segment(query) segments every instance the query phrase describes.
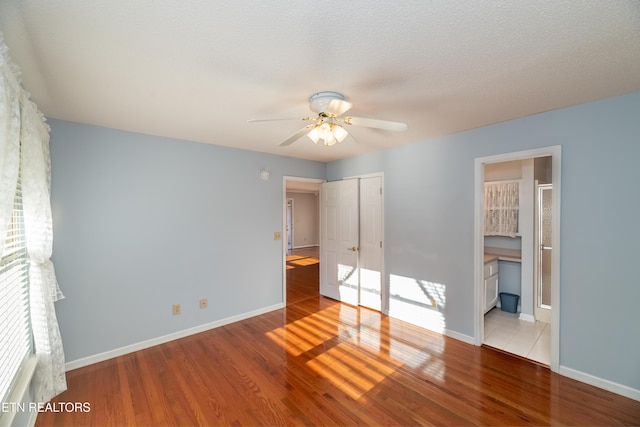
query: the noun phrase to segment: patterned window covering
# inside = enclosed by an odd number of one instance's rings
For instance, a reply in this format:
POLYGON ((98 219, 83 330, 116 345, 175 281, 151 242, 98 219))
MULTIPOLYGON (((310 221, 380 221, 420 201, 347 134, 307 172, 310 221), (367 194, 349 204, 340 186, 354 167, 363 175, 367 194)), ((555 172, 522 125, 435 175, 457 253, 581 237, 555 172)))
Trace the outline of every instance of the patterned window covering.
POLYGON ((519 193, 520 181, 504 181, 500 182, 491 182, 485 183, 484 196, 484 236, 506 236, 514 238, 518 232, 519 204, 519 193))
MULTIPOLYGON (((63 297, 56 279, 53 265, 50 260, 53 239, 50 194, 50 176, 49 129, 42 114, 22 87, 19 69, 11 60, 3 36, 0 31, 0 236, 5 236, 10 223, 19 174, 22 185, 22 204, 26 242, 29 262, 28 270, 29 290, 29 316, 33 335, 34 351, 38 361, 32 381, 35 402, 45 402, 66 389, 63 348, 54 306, 54 302, 63 297)), ((0 253, 3 253, 4 239, 0 239, 0 253)))

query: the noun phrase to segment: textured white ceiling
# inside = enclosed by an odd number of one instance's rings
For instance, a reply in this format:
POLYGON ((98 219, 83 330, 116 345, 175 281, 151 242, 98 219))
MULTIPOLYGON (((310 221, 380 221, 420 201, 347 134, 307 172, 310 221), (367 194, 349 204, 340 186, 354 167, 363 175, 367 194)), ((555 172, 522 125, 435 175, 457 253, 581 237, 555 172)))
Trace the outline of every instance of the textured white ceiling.
POLYGON ((0 27, 14 61, 22 68, 23 83, 47 117, 233 147, 325 161, 383 149, 542 112, 640 90, 640 1, 566 0, 512 1, 483 0, 383 1, 337 1, 273 0, 266 2, 243 0, 226 1, 124 0, 3 0, 0 4, 0 27), (303 121, 247 123, 250 118, 309 116, 308 96, 322 90, 340 91, 355 105, 349 115, 408 122, 409 131, 400 133, 353 127, 348 128, 359 144, 347 141, 332 147, 316 146, 306 137, 286 148, 276 144, 303 126, 303 121))

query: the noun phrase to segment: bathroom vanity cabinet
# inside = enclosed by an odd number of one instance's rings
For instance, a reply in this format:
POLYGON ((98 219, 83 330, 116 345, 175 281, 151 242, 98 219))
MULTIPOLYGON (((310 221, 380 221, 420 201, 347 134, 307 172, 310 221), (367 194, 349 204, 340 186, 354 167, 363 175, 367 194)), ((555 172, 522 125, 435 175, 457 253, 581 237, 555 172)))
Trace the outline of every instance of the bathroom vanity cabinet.
POLYGON ((491 247, 485 246, 484 257, 484 314, 492 308, 496 306, 498 301, 499 292, 508 292, 521 295, 519 280, 516 287, 512 289, 509 285, 510 279, 514 277, 514 269, 504 265, 506 276, 503 278, 502 285, 503 289, 499 289, 499 262, 510 264, 517 264, 517 274, 519 279, 521 258, 521 250, 491 247))
POLYGON ((484 313, 487 313, 491 309, 496 306, 498 298, 499 265, 497 256, 485 256, 484 271, 484 313))

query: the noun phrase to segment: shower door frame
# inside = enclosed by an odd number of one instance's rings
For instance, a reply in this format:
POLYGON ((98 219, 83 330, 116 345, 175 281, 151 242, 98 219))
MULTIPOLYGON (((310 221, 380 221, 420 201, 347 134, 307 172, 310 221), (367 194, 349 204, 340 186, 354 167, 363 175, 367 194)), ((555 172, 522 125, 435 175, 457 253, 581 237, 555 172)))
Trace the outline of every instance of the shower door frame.
MULTIPOLYGON (((551 315, 553 308, 553 282, 550 274, 548 283, 550 295, 550 304, 544 304, 542 296, 543 288, 542 284, 544 280, 543 267, 543 251, 547 250, 551 251, 551 257, 549 261, 553 267, 552 257, 553 259, 553 245, 549 246, 543 246, 543 219, 542 198, 541 196, 543 191, 551 191, 551 201, 552 207, 551 216, 553 216, 553 183, 538 184, 536 180, 536 192, 535 245, 536 249, 535 254, 534 309, 534 315, 536 320, 551 324, 551 315)), ((553 236, 553 228, 551 233, 553 236)))

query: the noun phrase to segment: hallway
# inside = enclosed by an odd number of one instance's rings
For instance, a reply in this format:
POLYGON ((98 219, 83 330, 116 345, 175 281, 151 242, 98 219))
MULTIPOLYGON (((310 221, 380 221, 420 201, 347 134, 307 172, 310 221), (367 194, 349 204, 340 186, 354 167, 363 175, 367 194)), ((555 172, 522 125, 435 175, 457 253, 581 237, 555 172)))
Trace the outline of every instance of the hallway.
POLYGON ((287 305, 298 303, 307 299, 319 297, 319 246, 289 250, 286 255, 286 286, 287 292, 286 299, 287 305))

